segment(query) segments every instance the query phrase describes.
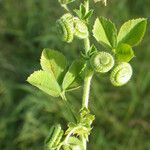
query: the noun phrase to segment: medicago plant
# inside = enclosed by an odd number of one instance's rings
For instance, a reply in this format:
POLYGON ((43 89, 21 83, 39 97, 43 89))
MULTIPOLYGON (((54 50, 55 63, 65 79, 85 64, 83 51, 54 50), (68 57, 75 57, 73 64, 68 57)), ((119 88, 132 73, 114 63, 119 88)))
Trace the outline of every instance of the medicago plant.
MULTIPOLYGON (((108 73, 110 76, 110 82, 116 87, 125 85, 131 78, 132 74, 132 67, 129 62, 133 59, 135 55, 132 48, 140 43, 144 35, 146 28, 147 21, 145 18, 141 18, 130 20, 124 23, 118 33, 114 23, 107 19, 103 17, 97 17, 93 26, 92 32, 89 27, 90 24, 90 19, 93 13, 93 9, 90 9, 90 0, 85 0, 79 5, 79 9, 71 10, 68 8, 68 4, 76 0, 59 0, 59 2, 66 12, 63 16, 56 21, 56 25, 58 29, 58 34, 61 40, 65 42, 69 43, 73 42, 74 37, 84 41, 84 47, 80 54, 79 58, 73 61, 71 65, 68 65, 66 57, 61 53, 53 49, 45 48, 42 53, 41 60, 41 70, 36 71, 28 77, 27 81, 31 84, 35 86, 48 94, 54 97, 61 97, 67 105, 66 91, 75 90, 81 85, 83 89, 82 106, 78 114, 75 114, 76 122, 69 122, 68 127, 66 131, 63 130, 60 124, 57 124, 50 128, 50 132, 48 136, 45 141, 45 150, 87 150, 87 144, 92 128, 92 123, 94 119, 94 115, 91 114, 88 106, 90 90, 90 86, 92 78, 95 73, 99 73, 101 74, 108 73), (97 49, 95 45, 90 43, 90 36, 94 36, 97 42, 103 46, 102 50, 97 49)), ((95 3, 101 0, 94 0, 95 3)), ((106 5, 106 1, 103 1, 105 5, 106 5)))

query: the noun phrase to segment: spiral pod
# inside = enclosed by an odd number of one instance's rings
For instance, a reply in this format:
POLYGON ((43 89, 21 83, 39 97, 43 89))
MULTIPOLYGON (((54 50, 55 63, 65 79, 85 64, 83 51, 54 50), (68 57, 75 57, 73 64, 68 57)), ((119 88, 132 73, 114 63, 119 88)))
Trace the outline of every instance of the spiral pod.
POLYGON ((52 150, 53 148, 57 147, 61 140, 64 133, 64 131, 62 130, 60 125, 58 124, 59 125, 53 126, 50 130, 50 132, 45 142, 45 149, 48 150, 52 150))
POLYGON ((124 62, 122 63, 121 63, 117 66, 115 67, 111 73, 110 78, 111 83, 115 86, 121 86, 125 84, 130 80, 132 76, 132 71, 133 73, 131 65, 128 63, 124 62))
POLYGON ((75 17, 74 18, 74 26, 75 30, 74 35, 80 39, 84 39, 88 37, 89 33, 87 25, 81 20, 79 18, 75 17))
POLYGON ((98 52, 94 54, 93 54, 90 60, 90 63, 94 71, 102 73, 105 73, 112 69, 112 68, 114 65, 114 59, 112 55, 106 52, 98 52))
POLYGON ((56 22, 59 35, 62 40, 63 41, 69 43, 73 41, 74 35, 74 27, 73 16, 71 14, 67 13, 68 14, 65 14, 56 22))

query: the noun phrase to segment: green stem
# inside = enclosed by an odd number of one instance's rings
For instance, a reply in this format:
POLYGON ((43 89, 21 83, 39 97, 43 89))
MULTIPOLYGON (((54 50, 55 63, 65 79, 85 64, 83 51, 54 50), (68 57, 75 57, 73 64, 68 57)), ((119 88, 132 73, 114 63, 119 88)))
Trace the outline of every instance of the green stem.
MULTIPOLYGON (((83 95, 82 103, 82 107, 84 107, 88 108, 88 103, 90 90, 90 86, 92 77, 92 74, 87 68, 84 80, 83 95)), ((90 41, 88 36, 85 40, 84 38, 84 42, 85 52, 87 54, 90 49, 90 41)), ((86 12, 90 11, 89 10, 89 0, 86 0, 84 3, 85 9, 86 7, 86 12)), ((88 19, 87 22, 88 24, 88 19)))
MULTIPOLYGON (((86 107, 87 108, 88 108, 89 98, 90 92, 90 88, 91 82, 93 75, 93 71, 89 71, 87 68, 84 80, 83 93, 82 104, 82 108, 86 107)), ((90 42, 89 37, 84 40, 85 51, 86 55, 90 49, 90 42)), ((81 137, 83 144, 84 150, 88 149, 87 148, 87 141, 85 137, 81 137)), ((89 11, 89 0, 86 0, 84 4, 87 12, 89 11)), ((88 19, 87 22, 88 24, 88 19)))
POLYGON ((88 108, 89 97, 90 93, 90 89, 91 81, 93 76, 93 72, 88 70, 87 69, 86 74, 84 80, 83 95, 82 103, 82 107, 84 107, 88 108))
POLYGON ((86 38, 84 41, 85 50, 85 54, 87 54, 90 48, 90 43, 89 38, 86 38))
MULTIPOLYGON (((88 70, 87 71, 85 75, 84 82, 83 92, 82 107, 83 109, 84 107, 88 108, 89 98, 90 93, 90 89, 91 81, 93 76, 93 72, 88 70)), ((87 141, 85 137, 82 137, 82 139, 84 150, 88 149, 87 148, 87 141)))

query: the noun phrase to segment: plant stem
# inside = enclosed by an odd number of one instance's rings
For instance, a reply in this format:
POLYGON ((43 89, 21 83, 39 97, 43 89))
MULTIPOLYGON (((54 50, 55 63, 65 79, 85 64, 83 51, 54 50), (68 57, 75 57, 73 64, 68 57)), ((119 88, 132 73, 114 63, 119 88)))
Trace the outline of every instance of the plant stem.
MULTIPOLYGON (((85 76, 84 80, 83 95, 82 104, 82 108, 86 107, 87 108, 88 108, 89 98, 90 92, 90 88, 91 82, 93 75, 93 71, 91 71, 87 70, 85 76)), ((87 148, 87 142, 86 138, 82 137, 82 139, 84 150, 88 149, 87 148)))
POLYGON ((90 71, 87 70, 85 75, 84 82, 83 93, 82 106, 83 107, 84 107, 88 108, 88 104, 90 91, 91 80, 93 75, 93 73, 94 72, 90 71))
POLYGON ((90 43, 89 38, 85 38, 87 39, 84 39, 85 53, 86 54, 87 54, 90 48, 90 43))
MULTIPOLYGON (((90 89, 91 82, 93 75, 93 71, 89 70, 88 71, 88 67, 85 74, 84 82, 83 91, 82 106, 83 109, 85 107, 88 108, 89 99, 90 89)), ((90 49, 90 42, 89 37, 84 40, 85 51, 86 55, 90 49)), ((87 148, 87 141, 85 137, 81 137, 83 144, 84 150, 88 149, 87 148)), ((86 9, 86 12, 90 11, 89 10, 89 0, 86 0, 84 4, 86 9)), ((88 24, 88 19, 87 22, 88 24)))

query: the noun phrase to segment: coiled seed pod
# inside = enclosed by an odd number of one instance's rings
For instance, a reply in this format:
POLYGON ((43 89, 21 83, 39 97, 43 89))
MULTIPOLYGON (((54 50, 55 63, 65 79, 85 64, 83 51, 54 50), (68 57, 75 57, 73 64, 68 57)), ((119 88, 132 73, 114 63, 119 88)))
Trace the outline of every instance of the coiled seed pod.
POLYGON ((132 76, 132 68, 130 64, 125 62, 124 62, 122 63, 121 63, 117 66, 115 67, 111 73, 110 77, 111 83, 115 86, 121 86, 125 84, 129 81, 132 76))
POLYGON ((114 59, 112 55, 106 52, 99 52, 95 53, 91 58, 90 61, 91 67, 92 65, 93 70, 97 71, 95 72, 105 73, 112 69, 112 68, 114 65, 114 59))
POLYGON ((89 34, 87 26, 83 21, 76 17, 74 17, 74 26, 75 30, 74 35, 80 39, 84 39, 88 37, 89 34))
POLYGON ((59 34, 59 35, 63 41, 69 43, 73 41, 74 35, 74 27, 73 16, 70 14, 68 13, 64 15, 55 23, 57 23, 57 27, 59 34))
POLYGON ((64 133, 64 131, 62 130, 60 125, 59 124, 57 125, 52 127, 50 131, 49 135, 46 140, 45 142, 45 146, 46 150, 50 150, 58 145, 60 142, 64 133))

